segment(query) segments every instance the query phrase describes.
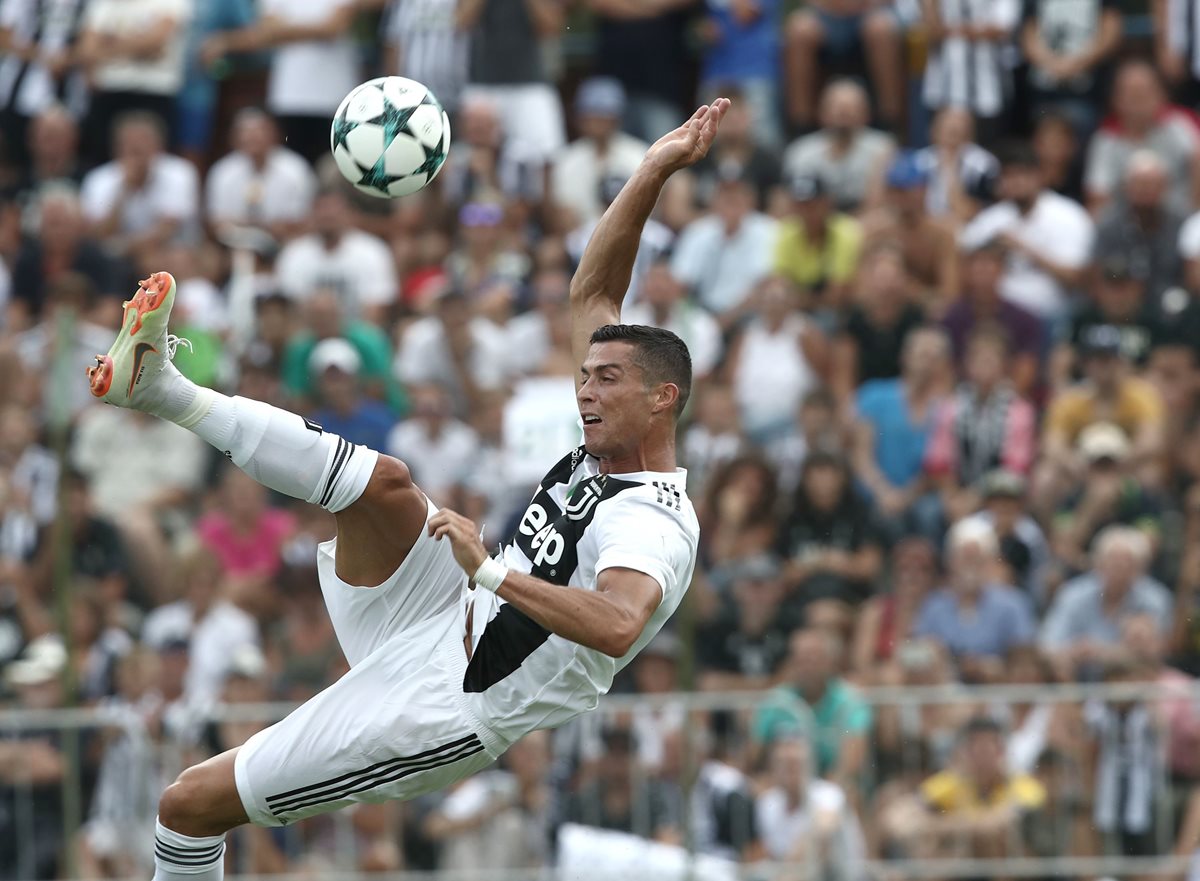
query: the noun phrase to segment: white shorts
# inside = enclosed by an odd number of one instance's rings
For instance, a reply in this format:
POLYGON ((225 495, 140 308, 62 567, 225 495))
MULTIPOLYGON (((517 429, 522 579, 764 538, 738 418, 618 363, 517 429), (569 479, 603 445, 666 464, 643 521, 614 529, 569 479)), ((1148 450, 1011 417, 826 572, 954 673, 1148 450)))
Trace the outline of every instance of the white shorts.
POLYGON ((517 162, 548 163, 566 144, 564 117, 562 106, 557 90, 549 84, 528 83, 504 85, 468 85, 464 91, 460 104, 480 99, 493 105, 504 130, 506 157, 517 162))
POLYGON ((443 788, 488 766, 507 746, 478 721, 461 690, 467 662, 463 644, 467 579, 453 558, 449 541, 435 542, 424 531, 396 573, 377 588, 350 587, 334 575, 335 542, 324 543, 319 550, 319 576, 338 638, 351 667, 347 674, 279 722, 251 737, 239 750, 234 764, 237 788, 250 821, 259 826, 280 826, 353 803, 408 799, 443 788))

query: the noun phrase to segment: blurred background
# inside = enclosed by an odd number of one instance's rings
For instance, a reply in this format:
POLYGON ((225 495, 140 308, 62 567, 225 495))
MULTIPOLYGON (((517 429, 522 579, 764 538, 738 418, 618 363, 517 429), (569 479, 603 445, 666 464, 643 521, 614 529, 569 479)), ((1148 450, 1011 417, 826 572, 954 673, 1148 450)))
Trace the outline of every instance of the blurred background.
POLYGON ((268 494, 187 431, 91 401, 82 371, 107 346, 137 279, 166 268, 180 280, 173 330, 193 343, 176 362, 195 381, 294 409, 353 441, 402 456, 431 497, 484 523, 489 547, 503 540, 544 469, 577 442, 567 295, 572 272, 599 216, 654 139, 717 94, 735 101, 707 162, 671 180, 644 235, 624 320, 671 327, 691 345, 698 382, 678 443, 702 526, 701 560, 684 609, 630 667, 596 715, 518 743, 496 767, 439 795, 230 835, 228 873, 241 876, 482 878, 1015 879, 1200 878, 1200 691, 1200 213, 1200 0, 0 0, 0 880, 150 877, 156 798, 182 767, 242 742, 346 671, 317 586, 314 550, 333 530, 325 512, 268 494), (425 82, 452 114, 455 143, 431 188, 395 203, 367 198, 343 183, 327 152, 330 116, 354 84, 384 73, 425 82))

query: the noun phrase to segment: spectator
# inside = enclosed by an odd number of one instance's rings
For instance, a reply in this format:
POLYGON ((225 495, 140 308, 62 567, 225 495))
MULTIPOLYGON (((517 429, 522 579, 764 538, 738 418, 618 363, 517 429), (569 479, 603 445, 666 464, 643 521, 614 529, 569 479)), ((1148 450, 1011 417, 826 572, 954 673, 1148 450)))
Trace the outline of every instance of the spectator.
POLYGON ((1021 3, 1017 0, 1003 0, 977 6, 942 1, 922 4, 925 28, 933 48, 925 69, 923 99, 928 108, 938 110, 949 107, 963 108, 974 114, 985 134, 984 140, 990 142, 1005 120, 1005 112, 1012 89, 1010 67, 1006 52, 1021 17, 1021 3))
POLYGON ((974 118, 965 107, 949 106, 936 112, 931 127, 931 145, 915 151, 915 160, 927 177, 926 210, 931 217, 949 222, 956 226, 965 223, 976 215, 993 190, 1000 173, 999 163, 994 155, 974 142, 976 135, 974 118))
POLYGON ((802 290, 809 307, 815 306, 828 310, 836 310, 842 306, 859 259, 862 237, 859 223, 848 215, 833 211, 827 186, 821 177, 814 176, 799 176, 790 181, 791 211, 780 223, 774 258, 774 271, 802 290))
POLYGON ((193 0, 88 0, 84 9, 82 28, 74 59, 82 66, 91 89, 89 112, 85 133, 91 144, 87 151, 94 164, 111 159, 110 144, 120 159, 119 118, 135 111, 154 119, 165 144, 168 124, 174 119, 175 96, 183 84, 187 27, 194 12, 193 0))
POLYGON ((778 471, 780 489, 785 492, 793 492, 799 484, 803 464, 809 454, 815 452, 838 452, 845 449, 846 428, 838 412, 838 400, 826 387, 817 387, 810 391, 802 401, 795 425, 789 433, 766 447, 766 455, 778 471))
POLYGON ((670 264, 672 275, 689 289, 699 303, 720 318, 743 305, 752 291, 771 271, 773 253, 778 234, 778 223, 772 218, 755 210, 755 197, 752 183, 735 163, 717 169, 709 204, 709 212, 684 228, 675 244, 670 264))
POLYGON ((838 80, 825 87, 821 102, 821 129, 792 142, 783 155, 784 174, 791 179, 804 175, 820 177, 828 187, 837 210, 853 213, 863 208, 876 206, 880 199, 884 175, 894 153, 895 143, 891 136, 867 127, 869 119, 869 104, 865 90, 851 80, 838 80))
POLYGON ((822 878, 850 881, 863 877, 866 854, 865 840, 851 801, 842 787, 830 781, 814 778, 811 748, 807 741, 797 737, 788 737, 775 741, 770 748, 769 768, 773 785, 758 796, 755 806, 755 816, 758 833, 767 856, 772 860, 813 867, 822 878))
POLYGON ((714 469, 701 510, 702 534, 700 553, 707 567, 716 568, 757 556, 771 549, 776 541, 778 481, 775 472, 766 461, 753 455, 741 455, 714 469))
POLYGON ((434 385, 415 387, 413 395, 413 410, 411 418, 394 426, 382 448, 402 455, 425 492, 440 505, 452 505, 455 492, 465 483, 478 450, 478 437, 471 427, 453 418, 449 395, 441 387, 434 385))
POLYGON ((719 180, 726 180, 736 177, 750 183, 756 195, 756 208, 762 210, 767 207, 771 196, 782 180, 782 172, 778 147, 765 145, 759 134, 757 121, 752 114, 749 104, 738 87, 722 84, 720 92, 732 102, 708 154, 692 168, 701 199, 714 188, 719 180))
POLYGON ((686 343, 691 354, 694 379, 701 382, 710 375, 721 359, 723 345, 720 326, 715 318, 702 306, 695 305, 686 298, 683 286, 672 274, 668 263, 664 259, 650 266, 642 282, 640 302, 624 309, 622 320, 631 324, 640 324, 665 328, 675 333, 686 343))
POLYGON ((548 825, 551 796, 545 777, 548 761, 548 735, 539 731, 525 736, 508 750, 503 761, 506 770, 491 770, 459 783, 424 821, 424 833, 440 845, 439 871, 458 872, 534 869, 544 864, 548 854, 548 825))
POLYGON ((541 200, 545 187, 540 163, 515 160, 506 146, 500 109, 494 102, 477 95, 463 101, 455 120, 454 147, 448 154, 440 175, 445 200, 451 204, 463 204, 493 200, 500 194, 509 199, 541 200))
POLYGON ((891 4, 858 0, 845 4, 823 0, 817 0, 787 18, 784 63, 785 80, 788 85, 786 96, 787 121, 802 132, 814 124, 814 103, 818 82, 818 58, 823 57, 844 60, 860 49, 865 51, 870 79, 879 104, 879 116, 886 127, 895 127, 901 122, 903 98, 900 78, 901 40, 899 24, 891 4))
POLYGON ((1178 184, 1164 194, 1171 210, 1182 215, 1192 209, 1200 195, 1200 135, 1193 120, 1184 111, 1168 108, 1165 90, 1154 67, 1145 61, 1131 60, 1123 63, 1116 75, 1113 90, 1113 119, 1095 135, 1089 146, 1085 178, 1087 205, 1095 217, 1116 197, 1135 154, 1146 150, 1159 159, 1168 178, 1178 184))
POLYGON ((14 298, 10 301, 7 325, 10 331, 25 328, 41 317, 48 290, 70 275, 78 275, 88 280, 94 290, 106 296, 115 294, 122 279, 118 279, 118 268, 97 240, 86 233, 85 221, 78 195, 64 187, 48 187, 42 191, 38 204, 38 234, 25 239, 13 265, 14 298))
POLYGON ((912 857, 932 857, 964 852, 968 858, 1010 858, 1020 854, 1026 820, 1045 805, 1046 791, 1038 781, 1026 774, 1010 774, 1005 767, 1004 731, 998 723, 982 715, 969 721, 963 730, 958 755, 950 767, 924 781, 915 802, 906 803, 887 818, 888 832, 905 845, 906 855, 912 857))
POLYGON ((985 475, 974 490, 981 507, 966 520, 983 522, 992 529, 999 541, 1000 551, 998 562, 1004 582, 1022 588, 1040 611, 1046 605, 1048 590, 1046 579, 1050 562, 1050 549, 1043 530, 1036 520, 1027 513, 1028 501, 1027 482, 1021 475, 1002 470, 994 470, 985 475))
POLYGON ((1150 559, 1149 543, 1142 533, 1124 526, 1111 526, 1098 535, 1091 556, 1093 569, 1066 583, 1057 593, 1041 628, 1040 645, 1053 661, 1059 674, 1065 678, 1094 678, 1108 659, 1119 653, 1120 631, 1123 621, 1133 614, 1153 615, 1160 634, 1168 633, 1172 605, 1169 592, 1163 585, 1146 574, 1150 559))
POLYGON ((111 249, 128 256, 142 272, 143 262, 151 259, 166 244, 173 241, 190 241, 196 232, 199 218, 199 179, 195 168, 184 159, 165 153, 166 130, 159 117, 134 109, 113 122, 114 159, 90 171, 84 178, 81 193, 83 211, 91 235, 105 240, 111 249))
POLYGON ((337 290, 345 316, 383 325, 387 311, 397 299, 398 287, 393 254, 385 242, 352 226, 349 204, 342 190, 327 190, 318 194, 313 204, 311 219, 313 232, 292 240, 279 254, 275 267, 275 275, 283 293, 297 301, 307 300, 317 289, 337 290))
POLYGON ((206 180, 206 211, 208 224, 219 234, 223 226, 248 225, 264 229, 279 241, 286 241, 303 231, 311 210, 317 183, 314 173, 302 157, 279 144, 278 130, 273 119, 261 110, 248 108, 239 112, 233 123, 234 150, 212 165, 206 180))
POLYGON ((509 155, 513 161, 543 166, 562 148, 565 141, 562 107, 558 96, 550 83, 543 53, 543 43, 559 36, 563 31, 566 4, 559 0, 467 0, 458 4, 456 16, 459 29, 471 35, 470 84, 461 97, 465 103, 475 97, 485 98, 496 106, 504 129, 509 155))
POLYGON ((1102 90, 1106 65, 1117 50, 1122 34, 1122 19, 1116 0, 1090 0, 1081 4, 1071 0, 1037 0, 1025 4, 1022 15, 1020 46, 1029 63, 1028 79, 1033 118, 1052 110, 1069 119, 1078 137, 1084 139, 1095 130, 1098 116, 1097 107, 1102 90))
POLYGON ((883 665, 896 661, 898 649, 912 637, 919 612, 927 595, 932 591, 939 573, 936 551, 930 541, 914 536, 900 540, 891 548, 888 584, 884 591, 867 599, 856 619, 850 668, 857 677, 870 683, 879 676, 883 665))
POLYGON ((747 558, 729 568, 725 575, 731 586, 721 599, 717 614, 700 631, 697 641, 701 671, 698 681, 699 689, 717 691, 743 690, 750 691, 766 688, 775 678, 787 654, 788 639, 795 622, 783 614, 785 591, 782 568, 774 557, 764 554, 747 558))
POLYGON ((825 368, 825 342, 820 332, 804 314, 795 310, 792 290, 787 281, 776 277, 766 279, 760 286, 755 299, 755 315, 734 335, 726 361, 741 415, 741 425, 748 437, 760 443, 776 438, 790 429, 807 392, 818 385, 825 368))
POLYGON ((546 270, 537 274, 531 282, 532 303, 530 309, 512 318, 507 324, 508 348, 514 360, 514 371, 522 375, 551 375, 567 373, 573 376, 578 368, 570 353, 569 335, 570 328, 569 290, 570 278, 564 271, 546 270))
POLYGON ((1035 472, 1035 493, 1044 506, 1055 506, 1082 474, 1086 463, 1079 453, 1078 442, 1085 428, 1103 419, 1114 423, 1131 443, 1131 454, 1125 467, 1156 483, 1164 441, 1164 416, 1160 395, 1148 382, 1130 374, 1121 352, 1121 334, 1117 328, 1107 325, 1091 327, 1082 341, 1084 382, 1064 389, 1051 400, 1044 420, 1041 461, 1035 472))
POLYGON ((681 443, 681 459, 687 463, 689 491, 699 493, 707 486, 714 471, 743 452, 748 444, 740 429, 736 400, 730 387, 724 384, 710 383, 707 387, 698 390, 693 420, 684 433, 681 443))
POLYGON ((638 138, 651 142, 681 123, 680 104, 689 97, 683 72, 689 65, 688 20, 697 0, 667 0, 649 5, 623 0, 588 0, 587 6, 596 14, 597 34, 596 55, 599 73, 618 79, 631 98, 625 114, 624 127, 638 138))
POLYGON ((813 743, 815 774, 840 786, 847 792, 856 791, 867 758, 867 732, 871 729, 872 710, 853 687, 837 674, 842 662, 842 642, 827 630, 809 628, 795 632, 791 637, 787 665, 787 682, 771 691, 755 713, 751 726, 753 736, 759 744, 769 744, 781 739, 803 735, 813 743))
POLYGON ((503 206, 494 202, 464 204, 458 215, 459 229, 459 245, 446 257, 444 264, 451 283, 463 291, 476 302, 479 312, 487 313, 489 295, 497 290, 519 284, 527 274, 529 267, 527 258, 519 251, 514 249, 505 241, 503 224, 505 219, 503 206))
POLYGON ((1093 301, 1082 308, 1073 320, 1069 339, 1058 346, 1052 358, 1052 371, 1056 385, 1061 388, 1066 386, 1072 373, 1077 367, 1075 351, 1084 347, 1084 341, 1097 333, 1107 333, 1114 329, 1120 334, 1120 354, 1138 369, 1143 368, 1151 357, 1155 344, 1166 338, 1147 296, 1147 278, 1140 265, 1128 262, 1119 252, 1099 260, 1099 276, 1093 301))
POLYGON ((277 576, 282 566, 282 549, 295 530, 295 518, 285 510, 269 507, 267 503, 267 490, 239 469, 226 468, 219 490, 220 506, 198 519, 195 532, 200 541, 220 562, 223 575, 227 578, 265 586, 267 582, 277 576))
POLYGON ((1080 283, 1092 250, 1094 234, 1092 221, 1082 207, 1046 188, 1034 153, 1025 146, 1013 146, 1001 153, 1000 202, 980 212, 963 230, 959 243, 970 252, 994 240, 1005 248, 1008 260, 1005 274, 1000 283, 1001 296, 1031 312, 1052 327, 1066 317, 1070 291, 1080 283))
POLYGON ((260 19, 246 27, 214 33, 204 43, 201 56, 211 64, 231 53, 272 50, 265 109, 280 122, 288 147, 313 163, 329 150, 329 121, 343 99, 361 80, 356 48, 349 34, 358 8, 349 0, 316 0, 299 5, 283 0, 264 0, 258 7, 260 19))
POLYGON ((1013 588, 995 581, 993 562, 999 554, 999 544, 991 527, 977 521, 963 521, 951 528, 946 539, 946 566, 949 586, 932 592, 922 604, 914 629, 914 636, 931 638, 944 645, 955 659, 964 680, 977 683, 996 681, 1003 676, 1005 657, 1015 648, 1031 645, 1035 639, 1036 626, 1029 600, 1013 588))
POLYGON ((882 566, 882 549, 878 533, 869 508, 857 494, 847 463, 838 455, 814 450, 805 460, 796 494, 780 538, 779 551, 787 562, 784 572, 795 605, 802 609, 804 620, 811 626, 820 626, 845 632, 849 629, 853 613, 869 595, 882 566))
POLYGON ((700 77, 701 101, 710 101, 720 95, 735 100, 728 93, 729 86, 736 88, 745 104, 746 117, 761 136, 763 145, 777 149, 782 143, 779 114, 779 93, 780 3, 776 0, 741 0, 737 3, 728 3, 721 0, 706 0, 705 50, 700 77))
POLYGON ((881 208, 873 213, 864 224, 869 240, 892 240, 898 244, 903 255, 908 276, 912 279, 915 296, 933 318, 942 315, 959 296, 958 257, 955 237, 950 226, 930 217, 926 212, 927 173, 913 152, 899 154, 887 171, 885 196, 881 208))
POLYGON ((360 444, 374 450, 384 449, 388 444, 391 432, 396 422, 395 415, 385 403, 365 395, 359 377, 363 362, 354 346, 343 338, 332 337, 322 340, 313 347, 308 360, 308 367, 316 388, 316 406, 312 413, 317 424, 352 443, 360 444))
POLYGON ((87 102, 87 87, 80 71, 72 69, 79 33, 79 22, 87 0, 70 0, 62 7, 45 4, 25 4, 9 0, 0 9, 0 45, 6 56, 0 68, 0 81, 6 84, 0 94, 0 118, 3 134, 0 138, 0 155, 11 164, 22 169, 29 168, 36 160, 31 149, 33 138, 29 129, 34 120, 55 108, 56 100, 71 107, 70 113, 58 108, 69 119, 82 114, 87 102))
POLYGON ((221 565, 217 558, 204 550, 196 548, 181 559, 178 575, 182 598, 155 608, 145 619, 141 633, 142 643, 161 651, 178 642, 187 642, 189 660, 184 689, 184 701, 193 708, 206 711, 220 695, 226 678, 234 667, 239 649, 248 646, 257 647, 259 643, 258 625, 253 618, 229 599, 226 586, 221 582, 221 565))
POLYGON ((967 345, 965 378, 953 395, 938 407, 924 461, 925 471, 939 492, 943 511, 950 521, 955 521, 974 512, 977 501, 970 489, 995 468, 1001 467, 1021 476, 1030 472, 1036 452, 1036 411, 1030 403, 1017 394, 1008 380, 1008 341, 1001 330, 984 326, 973 333, 967 345))
POLYGON ((27 136, 29 157, 28 168, 16 184, 16 197, 25 207, 39 200, 43 188, 59 183, 68 183, 78 187, 84 177, 84 169, 79 152, 80 133, 78 120, 62 104, 52 104, 31 120, 27 136))
POLYGON ((1097 422, 1087 427, 1079 436, 1078 451, 1087 467, 1081 486, 1064 501, 1053 523, 1054 550, 1058 560, 1078 570, 1085 568, 1086 555, 1096 535, 1109 526, 1118 524, 1131 527, 1142 532, 1154 548, 1160 539, 1159 529, 1162 507, 1157 495, 1144 487, 1125 468, 1131 449, 1126 435, 1113 423, 1097 422))
POLYGON ((451 115, 459 109, 459 100, 468 80, 470 59, 470 38, 459 29, 456 19, 458 0, 423 0, 419 4, 402 0, 386 0, 388 7, 385 17, 384 73, 403 76, 426 85, 451 115))
POLYGON ((857 392, 853 448, 853 460, 856 476, 870 493, 880 514, 891 520, 901 517, 924 493, 926 488, 922 473, 925 453, 938 405, 949 389, 949 340, 939 328, 923 326, 912 330, 904 341, 901 376, 895 379, 867 381, 857 392))
POLYGON ((513 370, 508 366, 511 358, 503 330, 487 319, 473 314, 466 297, 458 289, 447 287, 437 292, 432 314, 409 325, 402 334, 394 366, 397 377, 408 386, 438 384, 449 391, 455 412, 465 415, 484 392, 503 388, 513 370))
POLYGON ((593 77, 583 83, 576 94, 574 109, 580 137, 560 152, 555 159, 552 174, 552 194, 558 205, 570 211, 577 224, 593 224, 599 217, 606 203, 601 201, 601 185, 607 177, 615 177, 623 181, 629 178, 637 168, 648 146, 645 142, 621 131, 620 126, 626 103, 624 89, 618 81, 603 77, 593 77))
MULTIPOLYGON (((4 876, 49 881, 59 876, 63 848, 62 801, 62 782, 67 766, 61 743, 62 732, 55 729, 26 728, 8 734, 0 743, 0 804, 6 809, 0 813, 0 871, 4 876), (21 822, 23 812, 27 812, 25 823, 21 822)), ((19 709, 35 712, 64 707, 65 697, 59 680, 68 660, 66 651, 57 636, 43 636, 29 644, 20 660, 9 663, 5 669, 6 686, 16 691, 19 709)))
POLYGON ((1138 150, 1126 161, 1122 181, 1124 198, 1102 210, 1098 222, 1094 253, 1097 259, 1115 256, 1120 257, 1147 281, 1147 292, 1153 300, 1161 297, 1164 292, 1181 281, 1182 270, 1178 246, 1186 213, 1175 208, 1167 197, 1170 180, 1165 163, 1149 150, 1138 150))
POLYGON ((1047 188, 1080 204, 1084 203, 1084 158, 1082 149, 1086 142, 1078 133, 1068 118, 1052 111, 1039 116, 1034 126, 1031 143, 1044 184, 1047 188))
POLYGON ((317 391, 315 377, 310 368, 313 351, 323 340, 342 338, 351 345, 358 356, 360 364, 358 376, 362 388, 368 397, 387 402, 394 412, 403 412, 407 405, 406 395, 392 375, 392 351, 386 333, 378 326, 368 321, 346 318, 341 312, 338 294, 334 289, 316 290, 305 304, 306 325, 291 335, 283 354, 282 377, 289 394, 312 401, 317 391))
POLYGON ((904 341, 910 332, 923 323, 924 315, 914 299, 902 252, 898 246, 881 241, 868 249, 861 262, 853 302, 833 342, 832 373, 830 384, 842 401, 850 400, 857 388, 867 381, 895 379, 901 373, 901 354, 904 341))

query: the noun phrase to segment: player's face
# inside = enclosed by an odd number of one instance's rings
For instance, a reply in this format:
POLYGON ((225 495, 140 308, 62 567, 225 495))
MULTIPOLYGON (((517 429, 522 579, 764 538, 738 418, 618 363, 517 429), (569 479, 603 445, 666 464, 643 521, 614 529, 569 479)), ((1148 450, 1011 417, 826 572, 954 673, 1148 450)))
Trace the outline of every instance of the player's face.
POLYGON ((641 368, 634 362, 634 346, 624 342, 606 342, 592 345, 581 369, 582 383, 577 394, 577 401, 583 422, 585 446, 592 455, 603 458, 613 458, 635 449, 647 432, 656 398, 656 389, 646 387, 641 368))

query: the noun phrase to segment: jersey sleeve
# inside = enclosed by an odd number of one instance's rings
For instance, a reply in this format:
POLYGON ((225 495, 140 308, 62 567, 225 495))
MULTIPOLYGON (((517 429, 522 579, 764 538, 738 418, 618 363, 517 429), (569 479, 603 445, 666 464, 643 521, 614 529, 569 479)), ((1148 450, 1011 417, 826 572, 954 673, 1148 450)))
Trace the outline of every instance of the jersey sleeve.
POLYGON ((664 598, 687 585, 680 584, 692 564, 694 543, 690 539, 680 519, 666 505, 675 504, 674 495, 669 490, 662 493, 663 502, 657 501, 653 489, 647 488, 646 495, 636 494, 617 498, 609 509, 598 513, 596 525, 599 548, 596 566, 597 577, 607 568, 627 568, 646 574, 658 582, 664 598))

